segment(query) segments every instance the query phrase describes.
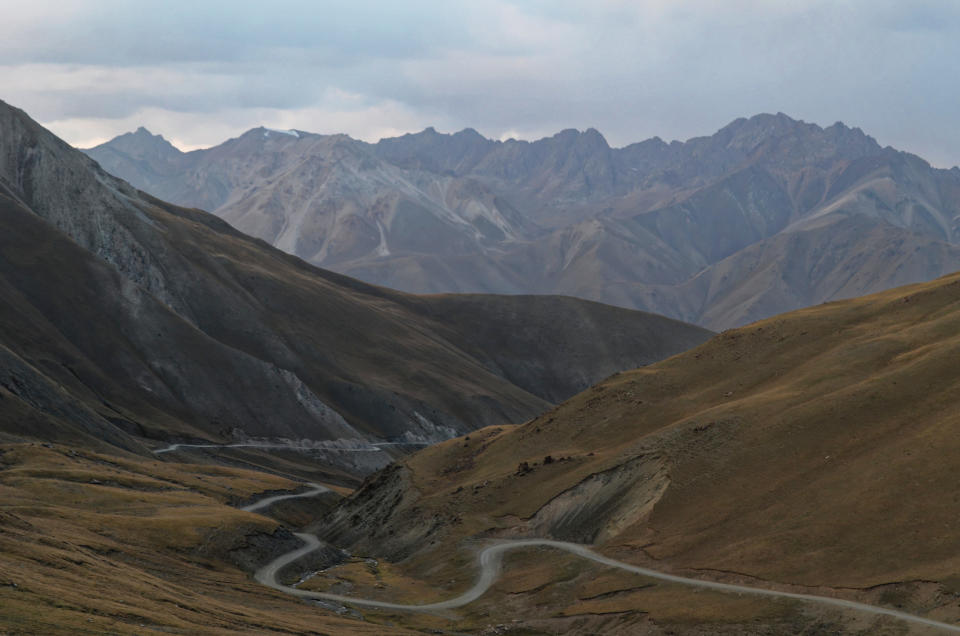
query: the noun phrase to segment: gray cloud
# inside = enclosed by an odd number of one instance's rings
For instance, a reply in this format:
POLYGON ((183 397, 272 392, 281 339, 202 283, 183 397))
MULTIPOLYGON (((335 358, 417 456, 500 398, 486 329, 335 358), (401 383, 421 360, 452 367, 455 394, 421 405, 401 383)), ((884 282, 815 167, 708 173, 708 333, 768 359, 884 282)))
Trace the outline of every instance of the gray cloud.
POLYGON ((288 51, 297 62, 349 64, 358 59, 422 55, 443 44, 461 39, 462 12, 452 4, 411 1, 403 3, 356 1, 276 0, 268 4, 219 0, 182 0, 129 2, 125 0, 66 0, 45 11, 36 9, 25 19, 1 26, 5 36, 0 46, 4 61, 94 64, 124 66, 279 59, 288 51))
POLYGON ((826 125, 838 120, 859 126, 885 143, 913 151, 940 165, 960 164, 960 130, 955 121, 960 88, 954 80, 960 52, 960 6, 938 2, 791 0, 579 1, 395 2, 295 1, 268 3, 172 0, 156 2, 38 0, 27 7, 6 8, 11 18, 0 25, 0 98, 20 106, 75 144, 93 143, 141 124, 189 146, 212 144, 262 123, 370 138, 432 124, 445 131, 471 126, 490 136, 542 136, 566 127, 597 127, 616 145, 658 135, 668 139, 708 134, 736 117, 778 111, 826 125))

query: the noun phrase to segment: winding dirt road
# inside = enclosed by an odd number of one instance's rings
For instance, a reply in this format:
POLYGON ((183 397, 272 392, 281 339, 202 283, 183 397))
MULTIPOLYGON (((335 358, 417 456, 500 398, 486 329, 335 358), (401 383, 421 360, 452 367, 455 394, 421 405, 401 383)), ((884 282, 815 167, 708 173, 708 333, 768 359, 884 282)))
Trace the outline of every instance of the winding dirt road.
MULTIPOLYGON (((481 597, 498 578, 503 554, 511 550, 534 547, 547 547, 565 551, 601 564, 651 578, 694 587, 730 593, 796 600, 858 611, 877 616, 890 616, 912 624, 936 628, 951 633, 960 633, 960 625, 950 624, 887 608, 837 598, 768 589, 696 579, 664 573, 606 557, 581 544, 543 539, 526 539, 499 542, 488 546, 478 553, 479 576, 473 587, 457 597, 435 603, 417 605, 393 603, 327 593, 302 590, 284 585, 277 581, 277 575, 282 568, 323 546, 322 542, 313 535, 305 533, 295 533, 306 545, 279 557, 256 572, 253 578, 262 584, 282 592, 310 600, 332 601, 351 605, 414 612, 429 612, 452 609, 466 605, 481 597)), ((281 498, 313 496, 318 492, 309 491, 281 498)))
POLYGON ((311 482, 306 485, 312 486, 311 490, 300 493, 270 496, 261 499, 255 502, 241 508, 241 510, 252 512, 264 509, 279 501, 296 498, 309 497, 332 491, 328 488, 311 482))
POLYGON ((151 451, 155 454, 163 454, 189 448, 214 449, 248 448, 268 450, 272 449, 329 451, 334 452, 381 452, 381 446, 392 445, 394 443, 381 443, 371 444, 366 447, 350 448, 352 447, 318 446, 311 447, 290 443, 262 443, 250 442, 248 443, 218 444, 200 444, 176 443, 151 451))

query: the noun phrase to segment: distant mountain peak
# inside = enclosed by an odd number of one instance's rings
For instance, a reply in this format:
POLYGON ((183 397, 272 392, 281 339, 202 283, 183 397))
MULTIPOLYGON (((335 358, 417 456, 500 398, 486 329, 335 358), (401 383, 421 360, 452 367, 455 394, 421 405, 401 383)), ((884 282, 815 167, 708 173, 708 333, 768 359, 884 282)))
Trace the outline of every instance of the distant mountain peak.
POLYGON ((851 128, 839 121, 826 128, 778 112, 777 114, 761 113, 748 118, 737 118, 711 136, 691 139, 687 142, 716 144, 743 152, 751 152, 774 143, 781 148, 779 152, 793 153, 798 157, 805 154, 811 143, 820 145, 825 148, 832 148, 842 155, 857 156, 878 152, 880 148, 875 139, 867 135, 860 128, 851 128))
POLYGON ((143 126, 139 126, 135 131, 122 134, 90 150, 105 149, 110 149, 121 152, 132 157, 140 159, 150 156, 159 157, 170 157, 182 154, 180 150, 174 146, 161 135, 153 133, 143 126))
POLYGON ((807 124, 801 120, 797 120, 781 112, 775 114, 767 113, 759 113, 748 118, 741 117, 736 119, 718 131, 715 136, 749 130, 753 131, 765 129, 769 131, 774 131, 779 132, 792 129, 807 124))
POLYGON ((454 134, 453 136, 456 137, 470 138, 486 140, 486 138, 478 132, 478 131, 471 127, 467 127, 454 134))
POLYGON ((605 147, 609 147, 609 145, 602 133, 599 132, 596 128, 590 127, 585 130, 581 135, 581 139, 588 141, 589 143, 599 145, 605 147))
POLYGON ((162 142, 167 145, 171 145, 163 136, 162 134, 153 134, 150 130, 143 126, 139 126, 134 132, 129 132, 116 138, 130 138, 139 140, 142 142, 162 142))

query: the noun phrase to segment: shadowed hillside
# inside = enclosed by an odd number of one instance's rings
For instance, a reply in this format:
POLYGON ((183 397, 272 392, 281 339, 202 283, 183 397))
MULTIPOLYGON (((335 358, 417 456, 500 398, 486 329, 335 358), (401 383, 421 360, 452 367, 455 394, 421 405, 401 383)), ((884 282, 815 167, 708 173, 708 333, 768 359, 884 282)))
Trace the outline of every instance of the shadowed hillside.
POLYGON ((433 441, 489 424, 520 421, 614 371, 653 361, 702 342, 709 332, 664 318, 570 299, 412 297, 321 270, 237 232, 216 217, 158 201, 105 174, 94 162, 49 134, 19 110, 0 106, 0 281, 3 358, 0 367, 3 433, 111 444, 142 451, 139 440, 282 438, 317 440, 355 439, 433 441))

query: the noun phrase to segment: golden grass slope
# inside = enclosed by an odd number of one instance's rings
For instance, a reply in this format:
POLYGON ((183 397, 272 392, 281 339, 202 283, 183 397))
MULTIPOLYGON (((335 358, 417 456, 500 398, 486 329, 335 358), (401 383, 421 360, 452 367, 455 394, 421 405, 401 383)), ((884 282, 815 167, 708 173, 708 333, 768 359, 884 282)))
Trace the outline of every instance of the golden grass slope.
POLYGON ((942 620, 960 619, 960 366, 960 274, 863 298, 816 306, 726 332, 695 349, 646 368, 616 375, 522 426, 487 429, 422 451, 353 496, 327 532, 362 549, 403 557, 420 552, 407 561, 410 571, 423 570, 471 536, 543 535, 588 542, 597 541, 618 558, 710 578, 726 578, 755 584, 818 590, 864 600, 891 603, 942 620), (405 495, 368 539, 350 518, 391 488, 405 495))
POLYGON ((142 461, 55 446, 19 444, 0 446, 0 634, 131 634, 154 633, 195 634, 280 633, 295 634, 392 633, 390 629, 340 617, 265 589, 222 557, 232 547, 242 543, 246 535, 275 532, 277 521, 225 505, 267 490, 296 488, 299 484, 276 476, 229 468, 142 461))

